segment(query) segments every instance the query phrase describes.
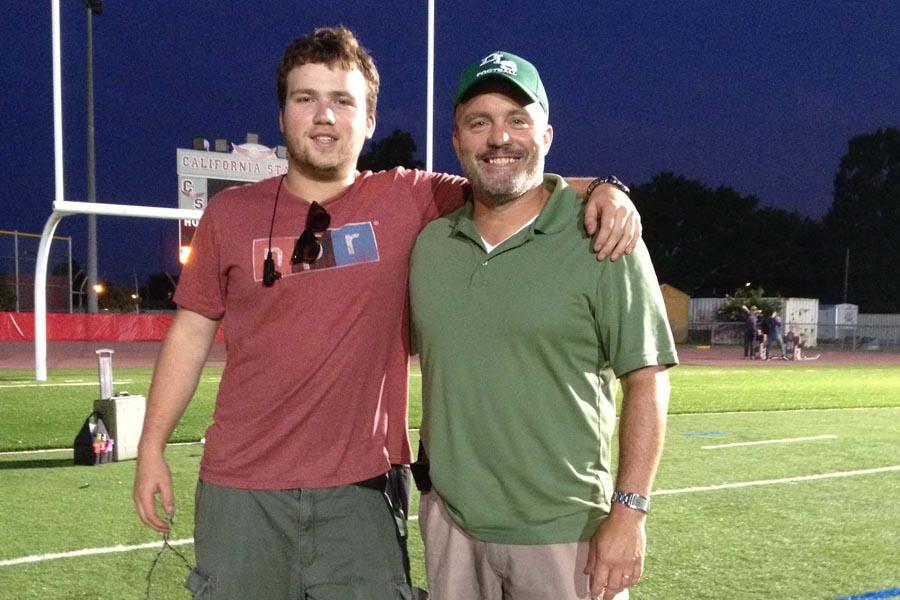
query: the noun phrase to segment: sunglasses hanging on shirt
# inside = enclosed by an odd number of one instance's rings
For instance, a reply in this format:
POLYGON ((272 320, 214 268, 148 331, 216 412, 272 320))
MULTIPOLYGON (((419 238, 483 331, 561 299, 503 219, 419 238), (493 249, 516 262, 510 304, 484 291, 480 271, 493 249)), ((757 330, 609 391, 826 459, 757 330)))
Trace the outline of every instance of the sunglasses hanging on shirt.
POLYGON ((304 263, 311 264, 317 260, 323 251, 316 234, 326 231, 330 223, 330 215, 321 205, 314 201, 310 205, 304 230, 296 241, 291 260, 292 264, 304 263))
MULTIPOLYGON (((322 252, 322 247, 317 235, 327 230, 330 223, 330 216, 326 209, 314 200, 309 207, 305 228, 296 241, 291 260, 292 264, 304 263, 309 264, 316 263, 322 252)), ((283 275, 275 269, 275 264, 271 248, 271 241, 275 218, 282 185, 284 180, 283 175, 277 188, 270 227, 268 249, 263 265, 263 283, 265 287, 271 287, 283 275)))

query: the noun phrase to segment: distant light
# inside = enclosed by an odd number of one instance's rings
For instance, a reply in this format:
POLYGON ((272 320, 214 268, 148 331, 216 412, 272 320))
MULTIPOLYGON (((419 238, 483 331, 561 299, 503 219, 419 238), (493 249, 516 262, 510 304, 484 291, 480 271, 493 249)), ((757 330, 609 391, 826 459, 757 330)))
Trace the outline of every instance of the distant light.
POLYGON ((751 286, 751 282, 746 282, 745 285, 745 287, 749 287, 751 286))
POLYGON ((92 286, 95 293, 97 294, 101 294, 105 292, 105 288, 104 284, 100 283, 99 283, 92 286))
POLYGON ((191 253, 191 246, 181 246, 179 254, 179 262, 182 264, 186 264, 191 253))
POLYGON ((138 300, 139 298, 139 296, 137 294, 133 293, 129 296, 134 300, 138 300))

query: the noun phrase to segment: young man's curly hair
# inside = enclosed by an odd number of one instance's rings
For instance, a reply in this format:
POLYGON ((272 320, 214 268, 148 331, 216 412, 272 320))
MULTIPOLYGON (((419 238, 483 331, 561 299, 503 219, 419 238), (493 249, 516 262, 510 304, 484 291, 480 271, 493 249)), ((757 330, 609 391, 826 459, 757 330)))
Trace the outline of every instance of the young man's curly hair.
POLYGON ((296 39, 286 48, 278 68, 277 91, 281 111, 285 108, 287 89, 287 76, 293 68, 308 64, 323 64, 332 68, 339 67, 346 70, 359 69, 366 81, 366 103, 368 115, 374 115, 380 84, 380 78, 374 62, 366 49, 360 45, 354 34, 343 26, 325 28, 317 28, 310 34, 296 39))

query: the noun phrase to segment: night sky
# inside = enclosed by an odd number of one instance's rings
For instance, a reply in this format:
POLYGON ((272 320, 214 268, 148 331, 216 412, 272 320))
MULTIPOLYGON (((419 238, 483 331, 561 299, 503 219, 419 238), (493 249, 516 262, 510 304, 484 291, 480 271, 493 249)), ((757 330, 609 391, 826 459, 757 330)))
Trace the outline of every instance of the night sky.
MULTIPOLYGON (((763 204, 820 218, 830 206, 834 173, 851 137, 883 127, 900 127, 900 3, 894 0, 795 2, 572 2, 436 0, 435 170, 459 172, 450 144, 450 108, 457 75, 466 64, 500 48, 522 55, 537 65, 547 88, 555 134, 547 170, 570 175, 616 175, 630 183, 643 183, 662 169, 757 196, 763 204)), ((246 132, 257 132, 265 146, 280 144, 274 70, 286 44, 317 26, 343 24, 354 30, 376 60, 382 79, 376 140, 399 128, 413 133, 424 161, 427 3, 408 0, 293 2, 104 0, 104 14, 94 18, 94 58, 98 201, 175 207, 177 203, 176 147, 189 148, 194 135, 243 143, 246 132)), ((2 48, 2 207, 0 229, 41 232, 54 196, 50 0, 6 3, 0 33, 2 48)), ((177 224, 172 221, 99 217, 99 276, 124 282, 157 271, 177 272, 177 224)), ((66 198, 85 200, 85 11, 82 0, 62 0, 66 198)), ((56 233, 73 236, 74 260, 85 265, 86 217, 65 218, 56 233)))

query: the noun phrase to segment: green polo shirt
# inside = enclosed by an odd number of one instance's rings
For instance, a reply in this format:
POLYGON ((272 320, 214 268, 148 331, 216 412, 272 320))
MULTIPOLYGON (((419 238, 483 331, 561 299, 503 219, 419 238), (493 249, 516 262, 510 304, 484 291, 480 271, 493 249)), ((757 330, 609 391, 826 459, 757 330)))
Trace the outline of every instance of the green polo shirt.
POLYGON ((430 459, 432 481, 458 525, 476 538, 495 543, 530 544, 570 542, 589 538, 607 512, 612 489, 610 444, 615 422, 616 378, 642 367, 678 363, 656 276, 643 242, 632 254, 615 261, 597 262, 582 224, 583 204, 559 176, 547 175, 544 183, 553 194, 535 222, 487 254, 473 221, 471 203, 429 224, 418 237, 411 259, 410 284, 413 342, 420 354, 423 377, 423 441, 430 459))

